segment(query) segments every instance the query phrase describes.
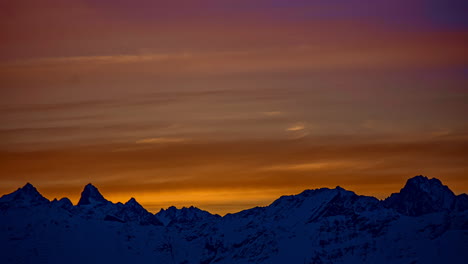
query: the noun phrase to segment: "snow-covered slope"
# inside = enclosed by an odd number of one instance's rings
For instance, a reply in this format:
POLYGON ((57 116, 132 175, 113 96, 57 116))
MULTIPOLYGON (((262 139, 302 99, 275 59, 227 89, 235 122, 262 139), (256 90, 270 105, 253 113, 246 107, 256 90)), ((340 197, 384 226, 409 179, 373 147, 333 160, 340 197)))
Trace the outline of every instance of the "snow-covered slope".
POLYGON ((108 202, 93 185, 88 184, 83 191, 79 203, 75 206, 66 198, 49 202, 30 184, 0 198, 0 253, 5 263, 205 263, 464 263, 468 257, 468 196, 464 194, 457 196, 438 180, 417 176, 409 180, 401 191, 382 201, 372 197, 361 196, 341 188, 308 190, 296 195, 282 197, 266 207, 257 207, 221 217, 194 207, 178 209, 174 207, 163 209, 155 215, 148 212, 132 198, 125 204, 108 202))

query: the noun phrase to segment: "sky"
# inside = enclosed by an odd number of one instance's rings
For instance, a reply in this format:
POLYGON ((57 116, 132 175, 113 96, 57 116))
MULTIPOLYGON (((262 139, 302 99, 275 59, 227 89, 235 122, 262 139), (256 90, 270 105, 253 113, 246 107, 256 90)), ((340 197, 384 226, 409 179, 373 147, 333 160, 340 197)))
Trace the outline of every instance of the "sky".
POLYGON ((97 186, 106 198, 114 202, 124 202, 133 197, 152 213, 171 206, 195 206, 214 213, 226 214, 257 206, 267 205, 280 196, 298 193, 306 189, 340 186, 364 195, 372 195, 382 199, 399 190, 408 178, 421 174, 440 179, 457 194, 468 192, 468 21, 468 2, 460 0, 294 0, 226 0, 174 1, 126 0, 17 0, 0 2, 0 188, 0 194, 6 194, 30 181, 48 199, 67 197, 76 203, 85 184, 90 182, 97 186))

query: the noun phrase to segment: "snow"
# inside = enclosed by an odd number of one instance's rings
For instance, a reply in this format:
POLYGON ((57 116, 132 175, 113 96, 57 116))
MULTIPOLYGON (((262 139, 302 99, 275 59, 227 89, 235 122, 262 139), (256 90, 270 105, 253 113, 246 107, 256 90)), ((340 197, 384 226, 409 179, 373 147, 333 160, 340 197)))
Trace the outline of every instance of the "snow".
POLYGON ((221 217, 194 207, 184 208, 168 207, 154 215, 148 212, 133 198, 124 204, 107 201, 95 186, 87 185, 83 191, 79 204, 75 206, 66 198, 49 202, 30 184, 0 198, 0 253, 5 263, 230 263, 464 263, 468 256, 468 208, 466 195, 456 196, 438 180, 418 176, 409 180, 402 190, 382 202, 373 197, 361 196, 342 188, 307 190, 297 195, 284 196, 265 207, 257 207, 221 217))

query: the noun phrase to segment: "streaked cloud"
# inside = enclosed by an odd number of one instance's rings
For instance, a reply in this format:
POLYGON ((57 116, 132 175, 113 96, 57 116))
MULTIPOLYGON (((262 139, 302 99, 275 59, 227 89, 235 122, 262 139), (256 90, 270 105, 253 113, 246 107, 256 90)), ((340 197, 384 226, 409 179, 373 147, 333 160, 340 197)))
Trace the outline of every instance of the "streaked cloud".
POLYGON ((296 124, 295 124, 291 126, 286 129, 288 131, 300 131, 305 129, 306 127, 304 123, 298 123, 296 124))
POLYGON ((51 198, 76 194, 75 202, 83 185, 92 181, 111 199, 124 201, 133 196, 152 208, 193 204, 215 212, 231 212, 255 205, 263 205, 280 195, 296 193, 308 188, 342 185, 363 194, 372 194, 382 198, 399 188, 408 177, 421 174, 440 178, 457 192, 467 192, 467 114, 466 64, 468 60, 465 10, 454 7, 452 1, 380 1, 370 0, 328 1, 221 1, 217 0, 183 1, 102 1, 18 0, 0 2, 0 49, 0 182, 0 195, 29 181, 51 198))
POLYGON ((163 137, 159 137, 157 138, 147 138, 138 140, 134 143, 139 144, 157 144, 174 143, 178 143, 183 142, 189 140, 185 138, 177 138, 163 137))
POLYGON ((406 141, 382 137, 369 138, 340 136, 327 138, 306 138, 295 141, 287 140, 253 140, 183 142, 184 144, 168 144, 161 148, 145 147, 149 144, 121 144, 102 144, 86 146, 82 145, 32 151, 0 151, 0 167, 3 175, 0 193, 5 193, 29 180, 50 198, 72 195, 71 199, 76 202, 83 186, 90 181, 101 187, 103 193, 115 201, 133 196, 147 204, 152 204, 157 207, 167 207, 173 204, 189 206, 193 204, 218 213, 225 213, 243 209, 248 205, 241 193, 249 193, 250 204, 266 204, 281 195, 297 193, 305 189, 340 186, 352 189, 360 194, 371 194, 383 198, 398 190, 407 178, 419 173, 440 178, 458 193, 466 192, 468 184, 466 177, 467 142, 466 137, 428 138, 406 141), (230 199, 213 200, 217 195, 222 196, 230 193, 230 199), (235 205, 236 196, 241 202, 235 205), (112 151, 118 148, 126 151, 112 151))
POLYGON ((359 164, 355 161, 335 161, 333 162, 317 162, 297 164, 281 165, 276 165, 268 167, 260 168, 260 170, 267 171, 309 171, 327 169, 334 169, 341 168, 339 169, 350 168, 356 168, 357 166, 361 166, 364 164, 359 164))
POLYGON ((275 117, 282 116, 286 113, 279 111, 268 111, 266 112, 261 112, 266 116, 275 117))

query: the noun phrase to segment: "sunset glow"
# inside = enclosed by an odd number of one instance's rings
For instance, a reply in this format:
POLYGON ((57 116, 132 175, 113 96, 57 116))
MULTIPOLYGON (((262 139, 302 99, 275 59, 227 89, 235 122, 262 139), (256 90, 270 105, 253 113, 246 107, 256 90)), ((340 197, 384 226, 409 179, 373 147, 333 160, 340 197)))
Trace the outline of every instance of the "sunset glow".
POLYGON ((468 95, 467 62, 468 26, 465 1, 370 1, 315 1, 241 1, 189 0, 169 1, 14 0, 0 3, 0 181, 0 194, 8 193, 30 181, 48 199, 70 197, 75 204, 84 185, 92 181, 108 200, 125 202, 133 196, 152 213, 171 206, 195 206, 214 213, 223 214, 270 203, 280 195, 298 193, 306 189, 341 186, 363 194, 384 198, 397 191, 409 177, 421 174, 440 179, 456 193, 468 193, 468 95))

